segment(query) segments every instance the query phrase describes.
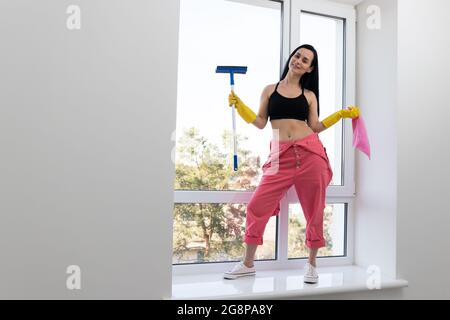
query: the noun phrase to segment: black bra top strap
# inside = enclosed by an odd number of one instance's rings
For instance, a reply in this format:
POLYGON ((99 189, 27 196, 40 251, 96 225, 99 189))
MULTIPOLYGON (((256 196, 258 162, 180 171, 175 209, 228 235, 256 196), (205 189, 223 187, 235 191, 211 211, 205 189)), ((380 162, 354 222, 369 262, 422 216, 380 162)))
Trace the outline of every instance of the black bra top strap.
POLYGON ((274 92, 275 91, 276 91, 280 82, 279 81, 276 85, 274 92))
POLYGON ((304 96, 304 87, 302 85, 302 93, 304 96))

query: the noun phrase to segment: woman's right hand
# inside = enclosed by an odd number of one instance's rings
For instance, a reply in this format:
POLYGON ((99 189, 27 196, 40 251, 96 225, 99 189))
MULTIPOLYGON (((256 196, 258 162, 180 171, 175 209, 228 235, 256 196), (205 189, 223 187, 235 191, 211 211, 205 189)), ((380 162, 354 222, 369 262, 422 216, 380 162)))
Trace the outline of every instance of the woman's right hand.
POLYGON ((255 113, 247 106, 243 103, 241 99, 233 92, 232 90, 228 98, 229 104, 230 106, 235 105, 236 110, 237 110, 239 115, 248 123, 252 123, 256 118, 257 117, 255 113))
POLYGON ((239 108, 239 105, 243 104, 239 97, 233 92, 235 91, 231 91, 228 98, 229 106, 235 105, 236 108, 239 108))

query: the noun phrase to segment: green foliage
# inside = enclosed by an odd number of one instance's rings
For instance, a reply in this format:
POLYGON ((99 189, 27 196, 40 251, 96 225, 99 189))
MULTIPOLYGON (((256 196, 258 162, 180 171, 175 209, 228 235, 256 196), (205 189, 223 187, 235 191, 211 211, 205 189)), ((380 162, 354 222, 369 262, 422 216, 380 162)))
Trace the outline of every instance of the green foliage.
MULTIPOLYGON (((246 206, 241 204, 203 204, 176 204, 174 208, 174 242, 173 246, 174 262, 188 262, 232 260, 237 259, 243 252, 243 240, 245 229, 245 214, 246 206), (198 251, 203 251, 199 256, 198 251)), ((239 169, 236 173, 232 167, 230 154, 232 138, 230 132, 225 131, 222 136, 222 144, 221 148, 211 143, 199 133, 196 128, 188 128, 177 143, 176 175, 175 190, 242 190, 251 191, 256 188, 260 164, 259 157, 252 157, 250 150, 238 149, 239 169)), ((238 145, 246 139, 238 136, 238 145)))
MULTIPOLYGON (((308 249, 305 242, 306 238, 306 225, 299 220, 298 214, 292 214, 291 210, 289 210, 289 220, 288 243, 288 258, 299 258, 308 257, 308 249)), ((325 208, 324 213, 324 236, 327 246, 319 249, 318 256, 329 256, 333 254, 332 247, 332 240, 331 236, 329 232, 332 216, 332 210, 329 208, 325 208)))
MULTIPOLYGON (((239 164, 238 171, 233 171, 232 162, 231 133, 226 130, 222 136, 222 148, 209 142, 200 134, 196 128, 188 128, 184 133, 177 143, 176 173, 175 190, 239 190, 252 191, 256 188, 259 175, 260 161, 259 157, 251 156, 251 151, 242 148, 238 148, 238 154, 239 164)), ((238 145, 247 140, 239 135, 237 137, 238 145)))

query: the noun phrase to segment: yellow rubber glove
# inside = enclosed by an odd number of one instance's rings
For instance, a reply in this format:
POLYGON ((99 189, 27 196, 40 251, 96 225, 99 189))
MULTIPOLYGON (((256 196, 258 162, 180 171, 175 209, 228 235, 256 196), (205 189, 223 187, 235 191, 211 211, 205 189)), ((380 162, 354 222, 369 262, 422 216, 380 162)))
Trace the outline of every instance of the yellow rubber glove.
POLYGON ((257 117, 257 116, 249 107, 245 105, 239 97, 232 91, 231 92, 228 98, 230 107, 234 104, 240 116, 248 123, 252 123, 257 117))
POLYGON ((351 106, 347 109, 339 110, 326 118, 322 121, 323 125, 327 128, 328 128, 333 125, 341 119, 344 118, 355 118, 359 117, 360 112, 358 107, 356 106, 351 106))

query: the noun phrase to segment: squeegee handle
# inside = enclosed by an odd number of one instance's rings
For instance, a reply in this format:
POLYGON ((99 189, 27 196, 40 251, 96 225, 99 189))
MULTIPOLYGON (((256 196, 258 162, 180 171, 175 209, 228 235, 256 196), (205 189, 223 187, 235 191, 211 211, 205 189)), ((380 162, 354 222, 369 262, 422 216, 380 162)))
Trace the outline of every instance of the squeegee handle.
MULTIPOLYGON (((233 155, 234 171, 236 171, 238 170, 237 151, 237 145, 236 126, 236 118, 235 113, 236 115, 236 109, 234 103, 232 106, 232 116, 233 136, 233 155)), ((234 80, 232 76, 231 75, 231 79, 232 83, 231 86, 231 90, 234 91, 234 80)))

